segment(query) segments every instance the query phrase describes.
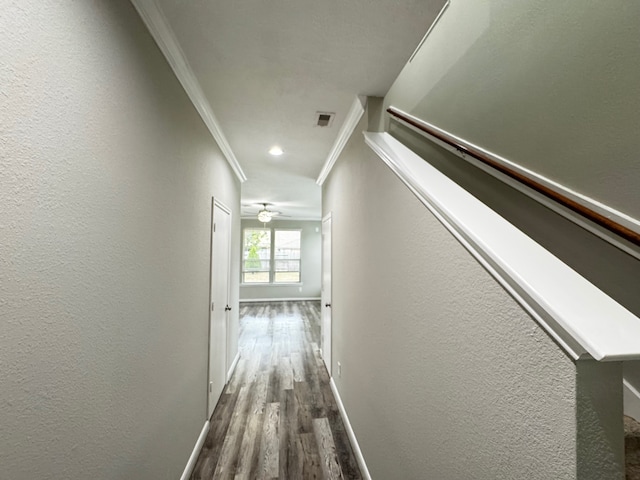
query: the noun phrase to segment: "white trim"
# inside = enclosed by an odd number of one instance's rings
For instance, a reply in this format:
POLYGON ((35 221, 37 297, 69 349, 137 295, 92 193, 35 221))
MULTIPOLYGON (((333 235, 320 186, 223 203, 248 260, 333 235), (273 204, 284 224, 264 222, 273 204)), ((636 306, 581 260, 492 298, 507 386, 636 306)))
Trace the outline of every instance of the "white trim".
POLYGON ((253 303, 258 302, 262 303, 269 302, 298 301, 319 301, 321 297, 293 297, 289 298, 267 298, 245 299, 240 298, 239 303, 253 303))
POLYGON ((238 352, 235 357, 228 371, 226 380, 227 384, 230 380, 234 372, 238 362, 240 358, 240 352, 238 352))
MULTIPOLYGON (((640 259, 640 249, 631 243, 583 217, 532 189, 437 138, 430 135, 400 118, 392 116, 391 118, 435 143, 521 192, 611 244, 636 258, 640 259)), ((534 180, 538 183, 559 192, 566 197, 591 210, 613 220, 631 230, 640 233, 640 221, 628 215, 598 201, 565 186, 461 138, 451 133, 397 108, 391 107, 417 123, 441 133, 445 136, 452 137, 455 141, 468 148, 477 150, 492 160, 534 180)))
POLYGON ((367 101, 366 97, 356 96, 348 113, 345 120, 342 125, 333 145, 326 160, 316 181, 317 185, 322 186, 349 139, 353 133, 357 125, 365 111, 367 101))
POLYGON ((218 206, 219 208, 227 213, 231 216, 232 214, 232 210, 225 204, 216 197, 212 197, 214 198, 214 205, 218 206))
POLYGON ((154 0, 131 0, 134 6, 171 67, 174 73, 182 85, 190 99, 214 138, 237 177, 242 184, 247 179, 218 122, 195 75, 192 70, 165 16, 154 0))
POLYGON ((210 422, 208 419, 205 423, 203 428, 193 450, 184 470, 179 480, 187 480, 189 479, 194 468, 203 445, 205 441, 210 428, 210 422))
POLYGON ((358 442, 350 422, 336 385, 333 378, 331 378, 330 383, 331 389, 333 393, 342 418, 343 422, 357 461, 359 467, 364 480, 371 480, 371 476, 370 474, 358 442))
POLYGON ((297 286, 299 287, 304 285, 304 283, 303 282, 297 283, 262 283, 256 282, 254 283, 242 283, 241 282, 240 287, 293 287, 297 286))
POLYGON ((640 360, 640 319, 630 312, 461 187, 387 133, 364 133, 365 141, 418 198, 457 239, 575 360, 588 354, 598 361, 640 360))

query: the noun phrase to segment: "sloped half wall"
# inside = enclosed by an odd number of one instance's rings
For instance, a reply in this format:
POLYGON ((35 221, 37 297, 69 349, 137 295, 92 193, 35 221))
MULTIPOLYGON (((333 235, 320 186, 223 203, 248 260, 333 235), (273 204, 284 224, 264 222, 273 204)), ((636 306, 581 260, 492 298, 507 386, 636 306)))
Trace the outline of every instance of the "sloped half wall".
MULTIPOLYGON (((351 139, 323 187, 323 213, 333 212, 333 372, 340 361, 342 374, 334 378, 372 477, 376 478, 575 479, 622 478, 621 389, 610 388, 610 381, 621 381, 621 364, 583 363, 579 368, 415 197, 366 145, 358 132, 351 139)), ((367 130, 366 116, 355 132, 367 130)))

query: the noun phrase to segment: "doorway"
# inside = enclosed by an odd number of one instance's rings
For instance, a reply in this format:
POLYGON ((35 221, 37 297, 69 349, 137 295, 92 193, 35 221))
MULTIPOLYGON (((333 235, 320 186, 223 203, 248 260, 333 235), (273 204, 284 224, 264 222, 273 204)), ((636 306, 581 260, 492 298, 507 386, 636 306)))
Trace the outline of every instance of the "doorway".
POLYGON ((210 304, 209 337, 208 390, 207 413, 207 419, 210 418, 226 383, 228 342, 227 337, 229 312, 231 308, 229 304, 230 278, 231 219, 231 211, 223 204, 214 198, 212 202, 210 275, 210 304))

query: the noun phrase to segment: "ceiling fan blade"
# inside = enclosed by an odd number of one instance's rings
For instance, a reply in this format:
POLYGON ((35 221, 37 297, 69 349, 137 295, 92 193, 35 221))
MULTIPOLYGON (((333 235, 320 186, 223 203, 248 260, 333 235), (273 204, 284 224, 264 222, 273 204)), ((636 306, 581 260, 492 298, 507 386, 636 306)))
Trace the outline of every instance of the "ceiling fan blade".
POLYGON ((242 204, 242 207, 258 207, 257 211, 252 209, 244 208, 242 210, 242 215, 258 216, 262 212, 267 212, 271 217, 275 219, 276 217, 285 218, 291 218, 291 216, 283 214, 281 211, 273 210, 269 207, 274 207, 275 204, 268 202, 260 202, 258 203, 246 204, 242 204))

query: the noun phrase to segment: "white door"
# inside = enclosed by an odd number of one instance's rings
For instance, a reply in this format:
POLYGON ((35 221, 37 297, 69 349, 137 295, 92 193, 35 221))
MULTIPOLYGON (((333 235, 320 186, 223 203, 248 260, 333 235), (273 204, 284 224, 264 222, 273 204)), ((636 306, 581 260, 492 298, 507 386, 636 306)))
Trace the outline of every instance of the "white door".
POLYGON ((210 283, 211 293, 209 338, 208 399, 207 418, 210 418, 226 383, 227 327, 229 304, 230 265, 231 229, 231 216, 230 211, 216 200, 213 200, 212 213, 211 257, 210 283))
POLYGON ((332 227, 331 212, 323 218, 322 227, 322 275, 321 298, 322 319, 321 330, 321 344, 322 356, 330 376, 332 371, 331 354, 332 314, 331 302, 332 302, 331 277, 331 234, 332 227))

